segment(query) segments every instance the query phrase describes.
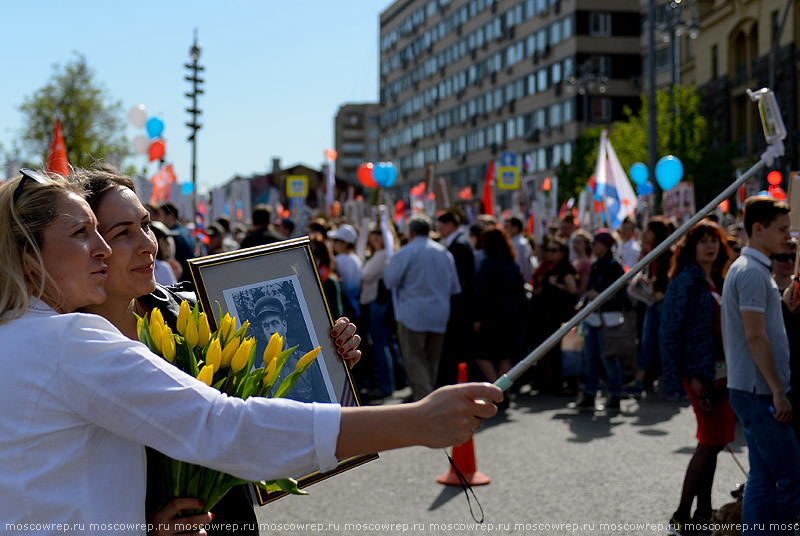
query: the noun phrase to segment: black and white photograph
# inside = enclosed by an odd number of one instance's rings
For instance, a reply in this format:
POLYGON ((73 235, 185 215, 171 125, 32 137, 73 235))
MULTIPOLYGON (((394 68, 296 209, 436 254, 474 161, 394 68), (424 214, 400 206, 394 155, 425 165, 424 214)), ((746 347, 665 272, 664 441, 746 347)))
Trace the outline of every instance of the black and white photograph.
MULTIPOLYGON (((284 365, 274 389, 279 385, 281 380, 292 372, 298 360, 304 355, 319 345, 307 308, 297 276, 293 275, 283 278, 227 289, 223 293, 228 310, 232 316, 237 317, 237 329, 246 321, 250 322, 248 334, 256 338, 257 344, 254 366, 257 368, 263 366, 263 354, 272 335, 277 333, 284 339, 283 350, 297 346, 284 365)), ((337 400, 324 359, 320 356, 301 376, 287 395, 288 398, 304 402, 329 402, 337 400)))

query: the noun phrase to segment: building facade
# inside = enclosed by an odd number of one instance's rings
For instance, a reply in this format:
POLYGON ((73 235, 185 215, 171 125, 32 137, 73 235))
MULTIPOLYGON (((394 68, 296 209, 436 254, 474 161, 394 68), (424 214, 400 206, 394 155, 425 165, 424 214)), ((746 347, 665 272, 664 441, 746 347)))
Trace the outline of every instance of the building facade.
POLYGON ((481 185, 490 159, 504 152, 515 152, 521 173, 549 175, 562 160, 570 163, 576 141, 585 127, 604 125, 623 118, 623 107, 639 108, 641 86, 640 17, 638 0, 396 0, 380 15, 380 160, 393 161, 399 172, 397 186, 402 189, 426 179, 426 170, 432 165, 435 176, 448 176, 455 188, 481 185))
POLYGON ((379 159, 378 150, 379 128, 378 121, 378 103, 361 103, 359 104, 345 104, 340 107, 335 117, 334 128, 335 149, 338 154, 335 165, 335 175, 355 183, 357 179, 356 175, 357 167, 364 162, 372 162, 377 163, 379 159))
MULTIPOLYGON (((656 0, 656 87, 667 87, 673 82, 673 68, 681 85, 696 85, 703 95, 703 115, 710 120, 715 130, 715 144, 721 148, 729 144, 734 146, 734 165, 744 169, 756 160, 764 149, 765 143, 756 104, 750 101, 745 90, 771 86, 775 92, 788 133, 785 156, 775 166, 787 177, 789 171, 798 169, 798 65, 800 61, 798 54, 798 1, 774 0, 684 0, 680 2, 656 0), (674 56, 669 55, 672 38, 677 46, 674 56), (780 28, 787 5, 789 9, 782 32, 780 28), (674 33, 676 26, 680 35, 674 33)), ((646 16, 647 0, 641 3, 642 14, 646 16)), ((643 50, 646 58, 646 41, 643 35, 643 50)))

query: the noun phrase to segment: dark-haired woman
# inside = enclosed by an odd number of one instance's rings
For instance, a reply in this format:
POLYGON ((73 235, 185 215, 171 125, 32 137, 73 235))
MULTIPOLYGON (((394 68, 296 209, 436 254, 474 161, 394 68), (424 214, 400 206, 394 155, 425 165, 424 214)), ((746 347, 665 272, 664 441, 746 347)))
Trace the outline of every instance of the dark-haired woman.
POLYGON ((671 280, 661 309, 660 343, 665 389, 668 394, 686 390, 697 418, 697 433, 698 445, 686 471, 680 503, 669 524, 673 534, 685 534, 686 523, 708 523, 712 515, 711 492, 718 454, 726 445, 734 440, 734 414, 730 405, 727 391, 721 328, 721 295, 724 275, 729 255, 725 236, 720 226, 713 221, 703 220, 694 226, 677 245, 670 271, 671 280), (694 516, 690 517, 691 507, 696 496, 697 504, 694 516))
MULTIPOLYGON (((569 260, 569 246, 566 240, 553 236, 548 240, 545 252, 545 266, 549 267, 541 278, 541 284, 534 287, 533 305, 532 309, 538 312, 534 327, 537 346, 559 328, 562 324, 574 315, 578 289, 575 270, 569 260)), ((535 384, 539 391, 558 394, 562 391, 561 361, 562 357, 560 346, 556 346, 537 363, 535 384)))
POLYGON ((485 256, 476 275, 476 320, 473 327, 478 336, 478 354, 477 363, 486 380, 493 382, 511 368, 513 362, 521 356, 522 318, 524 298, 524 283, 518 266, 515 261, 514 249, 505 231, 499 228, 486 228, 481 234, 481 239, 485 256))

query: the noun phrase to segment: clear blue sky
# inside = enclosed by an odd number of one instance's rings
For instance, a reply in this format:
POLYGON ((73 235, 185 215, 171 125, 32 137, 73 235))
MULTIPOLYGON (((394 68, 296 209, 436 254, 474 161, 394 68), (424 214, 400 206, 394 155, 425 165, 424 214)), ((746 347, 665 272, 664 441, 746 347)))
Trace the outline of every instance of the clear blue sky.
MULTIPOLYGON (((0 62, 0 143, 7 152, 24 127, 18 107, 25 97, 48 82, 55 64, 63 65, 74 59, 74 51, 84 54, 98 81, 114 99, 121 100, 129 140, 145 132, 128 124, 127 111, 136 104, 145 104, 149 115, 164 119, 168 161, 174 163, 179 182, 189 181, 191 152, 186 128, 189 84, 183 78, 195 27, 202 50, 200 64, 205 66, 205 93, 200 100, 202 128, 198 138, 198 181, 200 190, 220 185, 236 174, 244 176, 270 170, 272 157, 280 157, 283 167, 302 162, 316 168, 323 162, 323 149, 333 146, 333 120, 340 104, 378 100, 378 58, 379 14, 390 4, 390 0, 320 0, 298 1, 258 0, 163 0, 109 1, 1 0, 3 17, 0 62)), ((127 161, 142 170, 147 158, 139 155, 127 161)))

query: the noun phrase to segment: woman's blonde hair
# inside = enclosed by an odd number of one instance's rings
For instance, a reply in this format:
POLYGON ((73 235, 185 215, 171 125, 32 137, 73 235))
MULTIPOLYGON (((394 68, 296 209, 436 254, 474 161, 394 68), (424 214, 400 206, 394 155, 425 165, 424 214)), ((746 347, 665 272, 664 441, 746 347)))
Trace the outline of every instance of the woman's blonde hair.
POLYGON ((46 298, 52 303, 58 304, 63 297, 46 295, 48 288, 58 292, 57 287, 46 272, 41 251, 45 230, 58 216, 59 201, 71 193, 84 197, 82 188, 57 175, 47 175, 49 180, 45 185, 21 176, 8 181, 0 187, 0 324, 22 316, 26 311, 31 297, 46 298), (21 181, 26 181, 15 202, 15 193, 21 181))

